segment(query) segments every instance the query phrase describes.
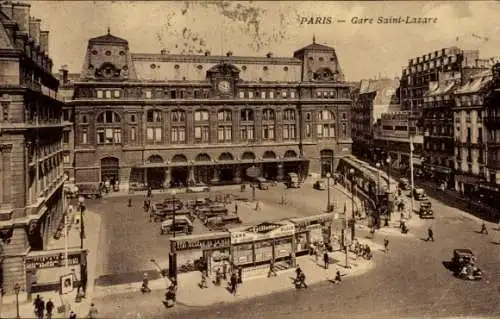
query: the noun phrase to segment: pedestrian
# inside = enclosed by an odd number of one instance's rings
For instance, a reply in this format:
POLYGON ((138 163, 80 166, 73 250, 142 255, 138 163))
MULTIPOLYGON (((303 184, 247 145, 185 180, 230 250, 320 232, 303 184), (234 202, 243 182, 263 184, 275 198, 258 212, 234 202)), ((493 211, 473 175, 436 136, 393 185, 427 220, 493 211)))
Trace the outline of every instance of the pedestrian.
POLYGON ((141 292, 143 293, 147 293, 151 292, 151 289, 149 287, 149 283, 148 274, 146 273, 144 273, 143 280, 141 288, 141 292))
POLYGON ((81 287, 82 293, 82 298, 84 298, 86 297, 87 279, 87 265, 85 260, 84 259, 80 267, 81 275, 81 280, 80 284, 78 288, 78 293, 77 291, 78 295, 81 287))
POLYGON ((90 310, 89 308, 88 317, 86 318, 90 319, 94 319, 97 318, 98 311, 94 304, 95 303, 91 303, 90 310))
POLYGON ((222 275, 224 280, 227 280, 228 266, 228 264, 226 260, 224 260, 222 266, 222 275))
POLYGON ((277 273, 276 273, 274 265, 274 261, 271 261, 270 263, 268 275, 268 278, 272 276, 270 275, 277 276, 277 273))
POLYGON ((298 264, 295 271, 296 273, 296 280, 298 280, 302 271, 299 265, 298 264))
POLYGON ((51 319, 52 318, 52 314, 54 307, 54 305, 51 299, 49 299, 46 305, 47 319, 51 319))
POLYGON ((207 276, 205 271, 203 271, 205 270, 201 271, 201 278, 200 287, 201 289, 206 288, 208 288, 207 280, 207 276))
POLYGON ((38 313, 38 311, 40 307, 41 298, 39 294, 38 293, 33 303, 34 307, 34 312, 36 316, 38 313))
POLYGON ((317 249, 314 250, 315 260, 316 264, 318 263, 319 255, 319 250, 317 249))
POLYGON ((256 211, 259 210, 259 201, 256 201, 255 211, 256 209, 256 211))
POLYGON ((484 222, 483 221, 480 232, 482 234, 488 234, 488 231, 486 226, 484 222))
POLYGON ((389 245, 389 241, 386 237, 384 240, 384 245, 385 249, 384 252, 387 253, 389 249, 388 247, 389 245))
POLYGON ((434 242, 434 238, 433 231, 431 227, 429 227, 428 230, 428 238, 425 240, 428 241, 430 240, 434 242))
POLYGON ((39 308, 37 310, 37 317, 38 319, 42 319, 44 318, 45 304, 45 303, 41 297, 39 303, 39 308))
POLYGON ((308 287, 305 281, 306 279, 306 277, 304 273, 302 271, 299 276, 299 288, 304 287, 304 288, 308 288, 308 287))
POLYGON ((151 186, 148 186, 147 195, 147 196, 149 199, 152 195, 152 190, 151 186))
POLYGON ((236 201, 235 204, 235 215, 238 215, 238 205, 236 201))
POLYGON ((237 283, 237 277, 236 273, 233 272, 231 275, 230 280, 230 289, 232 294, 235 295, 236 295, 237 283))
POLYGON ((324 262, 324 268, 327 269, 328 269, 329 265, 329 256, 327 252, 325 251, 323 256, 324 262))
POLYGON ((76 312, 75 314, 72 310, 69 315, 69 319, 77 319, 77 317, 76 312))
POLYGON ((336 271, 335 282, 339 282, 340 284, 341 280, 341 276, 340 271, 336 271))

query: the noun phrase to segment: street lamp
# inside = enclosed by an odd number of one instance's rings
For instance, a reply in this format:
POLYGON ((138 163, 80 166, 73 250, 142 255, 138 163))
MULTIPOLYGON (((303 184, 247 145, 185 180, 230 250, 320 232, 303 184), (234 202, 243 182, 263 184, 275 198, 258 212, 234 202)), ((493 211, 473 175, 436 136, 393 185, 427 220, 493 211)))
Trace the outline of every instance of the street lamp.
MULTIPOLYGON (((170 278, 174 278, 175 282, 177 282, 177 256, 175 248, 173 249, 174 251, 172 252, 172 248, 175 245, 171 245, 169 255, 169 276, 170 278)), ((172 220, 173 234, 174 239, 175 237, 175 227, 176 207, 175 203, 176 197, 176 191, 172 189, 171 195, 172 193, 172 199, 171 201, 173 210, 172 220)))
POLYGON ((326 211, 327 213, 330 212, 331 205, 330 198, 330 181, 331 175, 329 172, 326 174, 327 182, 327 209, 326 211))
POLYGON ((84 222, 83 217, 83 213, 85 209, 84 201, 85 201, 84 197, 83 196, 79 196, 78 200, 80 213, 80 248, 83 250, 84 245, 83 240, 85 237, 84 222))
POLYGON ((351 241, 354 241, 355 237, 355 222, 354 203, 354 175, 355 171, 352 167, 349 171, 351 178, 350 188, 351 196, 351 212, 352 216, 351 235, 351 241))
POLYGON ((17 282, 14 287, 14 291, 16 296, 16 319, 20 319, 19 306, 19 295, 21 288, 19 284, 17 282))
POLYGON ((173 212, 172 221, 172 225, 174 229, 173 235, 174 239, 176 234, 175 230, 176 214, 176 190, 172 190, 172 200, 171 200, 173 212))
MULTIPOLYGON (((386 160, 387 166, 387 194, 389 195, 391 191, 391 185, 389 173, 389 170, 391 162, 391 158, 389 155, 386 160)), ((389 206, 389 198, 387 198, 387 213, 386 226, 388 226, 388 220, 391 220, 391 210, 389 206)))

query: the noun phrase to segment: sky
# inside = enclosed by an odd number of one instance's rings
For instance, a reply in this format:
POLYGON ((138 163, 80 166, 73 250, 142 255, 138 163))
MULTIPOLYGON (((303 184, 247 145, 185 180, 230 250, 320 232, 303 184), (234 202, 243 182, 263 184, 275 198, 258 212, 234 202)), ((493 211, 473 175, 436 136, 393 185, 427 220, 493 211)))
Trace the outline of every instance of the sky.
POLYGON ((203 1, 197 2, 169 1, 31 1, 31 15, 42 19, 42 29, 50 31, 50 55, 54 62, 54 72, 62 65, 67 65, 71 73, 80 73, 89 38, 106 34, 108 26, 112 34, 128 40, 132 53, 157 53, 164 47, 172 53, 196 53, 209 50, 215 55, 232 51, 234 56, 264 56, 271 51, 275 57, 293 57, 293 52, 311 43, 314 34, 317 42, 335 48, 343 71, 348 81, 356 81, 368 78, 398 76, 410 58, 450 46, 457 46, 467 49, 479 49, 482 57, 500 56, 500 1, 425 2, 421 1, 338 2, 330 1, 302 2, 254 1, 244 2, 222 1, 203 1), (378 17, 400 17, 436 17, 438 22, 431 24, 375 24, 378 17), (300 22, 309 17, 331 18, 332 24, 305 24, 300 22), (375 19, 373 24, 357 24, 351 22, 354 17, 375 19), (342 24, 337 20, 346 20, 342 24))

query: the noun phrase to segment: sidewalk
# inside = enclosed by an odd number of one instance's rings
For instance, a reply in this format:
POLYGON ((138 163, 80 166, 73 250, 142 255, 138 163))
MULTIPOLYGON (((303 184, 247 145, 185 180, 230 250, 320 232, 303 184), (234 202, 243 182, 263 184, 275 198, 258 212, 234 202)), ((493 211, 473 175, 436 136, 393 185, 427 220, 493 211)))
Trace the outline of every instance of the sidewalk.
MULTIPOLYGON (((55 306, 53 318, 68 318, 70 311, 76 312, 78 318, 86 318, 89 310, 91 301, 94 295, 94 284, 96 273, 96 269, 99 240, 99 236, 101 231, 101 217, 97 214, 87 210, 84 214, 86 238, 84 240, 84 249, 88 250, 87 262, 88 264, 88 282, 86 296, 80 303, 75 303, 76 289, 69 294, 61 296, 58 292, 51 291, 40 293, 46 304, 50 298, 55 306), (66 313, 58 313, 58 308, 64 304, 69 305, 66 310, 66 313)), ((11 298, 9 297, 7 301, 5 297, 1 318, 16 318, 16 310, 15 297, 11 298)), ((34 313, 33 301, 24 301, 20 301, 19 309, 21 318, 34 318, 34 313)), ((79 229, 73 226, 69 232, 68 241, 68 247, 80 247, 79 229)), ((50 239, 48 245, 48 249, 64 249, 64 236, 58 240, 50 239)), ((52 278, 43 278, 43 280, 53 280, 52 277, 61 275, 66 273, 65 268, 53 268, 54 270, 50 276, 52 278)), ((80 277, 79 270, 79 266, 73 266, 77 272, 78 280, 80 277)), ((37 297, 35 293, 32 297, 33 300, 37 297)), ((41 281, 39 276, 38 280, 41 281)))
MULTIPOLYGON (((238 287, 237 294, 233 295, 228 291, 226 281, 219 286, 215 286, 210 280, 206 289, 201 289, 198 285, 201 279, 200 272, 194 272, 179 274, 178 278, 179 286, 177 296, 177 302, 182 305, 194 307, 202 307, 225 302, 236 302, 246 299, 294 289, 293 278, 295 278, 295 268, 279 271, 276 277, 267 278, 267 267, 250 271, 243 273, 243 283, 238 287)), ((316 264, 314 256, 297 257, 297 263, 306 275, 306 283, 310 285, 326 281, 333 281, 337 270, 341 273, 343 280, 349 280, 349 277, 356 276, 366 273, 375 266, 372 258, 370 262, 351 253, 348 254, 351 268, 345 268, 345 254, 337 251, 329 254, 332 259, 328 269, 324 269, 322 255, 316 264)), ((111 294, 120 294, 135 291, 139 294, 140 282, 110 287, 97 287, 94 296, 96 298, 107 296, 111 294)), ((166 278, 150 281, 149 285, 152 290, 165 290, 169 283, 166 278)), ((362 238, 358 242, 369 244, 373 252, 381 250, 381 246, 373 243, 369 240, 362 238)))

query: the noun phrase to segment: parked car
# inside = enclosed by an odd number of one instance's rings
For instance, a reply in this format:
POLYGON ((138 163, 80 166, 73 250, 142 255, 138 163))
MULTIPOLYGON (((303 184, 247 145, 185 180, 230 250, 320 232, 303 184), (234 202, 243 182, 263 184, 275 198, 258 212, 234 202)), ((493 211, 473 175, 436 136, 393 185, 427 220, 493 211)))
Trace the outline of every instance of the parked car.
POLYGON ((420 208, 419 213, 420 218, 425 219, 433 219, 434 217, 434 213, 432 209, 432 206, 430 201, 425 201, 420 204, 420 208))
POLYGON ((422 201, 427 199, 427 197, 424 189, 422 188, 415 188, 413 192, 415 193, 413 195, 416 200, 422 201))
POLYGON ((313 184, 313 188, 317 190, 326 190, 327 188, 327 182, 324 180, 318 180, 313 184))
POLYGON ((255 178, 255 183, 258 189, 263 190, 267 190, 269 187, 270 181, 269 181, 262 177, 259 177, 255 178))
POLYGON ((294 173, 288 173, 286 177, 285 184, 287 187, 288 188, 300 188, 301 186, 300 180, 299 179, 298 174, 294 173))
POLYGON ((410 184, 409 180, 406 178, 401 178, 399 181, 398 187, 402 190, 409 190, 411 185, 410 184))
POLYGON ((75 185, 78 187, 78 196, 83 196, 92 199, 101 198, 102 196, 102 190, 99 184, 100 183, 79 183, 75 185))
POLYGON ((73 183, 67 182, 64 185, 64 191, 67 197, 71 198, 75 198, 77 197, 79 188, 73 183))
POLYGON ((176 216, 175 220, 175 224, 173 218, 170 218, 163 221, 160 228, 160 232, 163 236, 163 234, 178 233, 185 233, 186 235, 190 235, 193 231, 193 225, 189 218, 186 216, 176 216))
POLYGON ((203 183, 197 183, 192 186, 189 186, 186 191, 190 193, 197 193, 208 192, 210 191, 210 187, 207 185, 203 183))
POLYGON ((454 249, 452 258, 451 263, 451 267, 454 273, 458 278, 468 280, 481 280, 483 276, 482 272, 476 265, 477 259, 473 252, 469 249, 454 249))

